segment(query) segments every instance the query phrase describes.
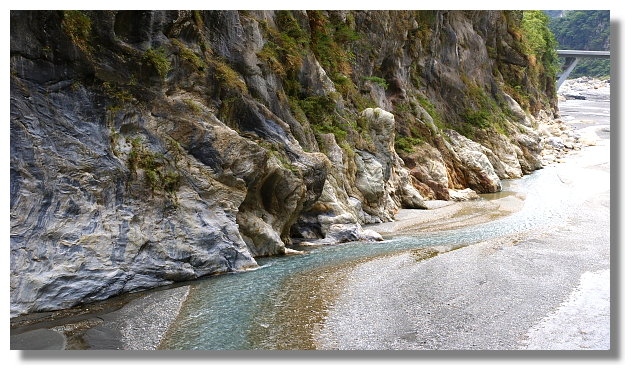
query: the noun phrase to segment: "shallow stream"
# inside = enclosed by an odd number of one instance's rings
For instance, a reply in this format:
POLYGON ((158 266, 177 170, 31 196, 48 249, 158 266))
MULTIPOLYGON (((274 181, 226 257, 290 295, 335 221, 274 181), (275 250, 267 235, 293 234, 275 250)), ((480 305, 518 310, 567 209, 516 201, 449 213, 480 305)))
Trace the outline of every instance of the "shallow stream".
MULTIPOLYGON (((274 310, 292 309, 293 287, 289 293, 289 286, 307 279, 300 276, 315 269, 337 265, 369 257, 431 247, 443 247, 452 249, 494 238, 529 231, 535 231, 557 225, 563 221, 572 208, 570 187, 554 168, 549 167, 517 180, 505 181, 503 193, 483 195, 483 199, 494 200, 503 199, 513 192, 527 196, 521 210, 508 216, 479 225, 459 229, 389 237, 383 242, 356 242, 308 249, 310 254, 257 259, 261 267, 254 271, 217 276, 194 283, 181 312, 161 345, 162 349, 225 349, 236 350, 247 349, 294 348, 275 342, 283 339, 271 325, 276 323, 270 318, 278 313, 274 310)), ((297 314, 319 314, 323 312, 302 309, 297 314)), ((311 298, 320 299, 318 294, 311 298)), ((293 316, 293 311, 286 315, 293 316)))

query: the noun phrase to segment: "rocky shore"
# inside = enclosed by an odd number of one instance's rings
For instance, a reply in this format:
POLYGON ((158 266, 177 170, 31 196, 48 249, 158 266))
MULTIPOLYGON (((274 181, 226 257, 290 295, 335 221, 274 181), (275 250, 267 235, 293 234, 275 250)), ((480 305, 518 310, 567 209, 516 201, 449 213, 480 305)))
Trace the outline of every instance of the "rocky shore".
MULTIPOLYGON (((539 123, 556 115, 555 83, 545 67, 550 57, 525 45, 523 11, 66 11, 11 11, 11 193, 10 316, 69 308, 121 295, 213 275, 257 268, 257 257, 292 254, 290 247, 299 243, 325 244, 361 240, 381 240, 381 236, 362 225, 392 222, 399 209, 421 209, 434 200, 465 200, 501 190, 501 180, 520 177, 542 167, 543 139, 552 129, 539 130, 539 123)), ((543 160, 560 156, 560 141, 553 139, 554 153, 543 160)), ((570 142, 557 132, 565 148, 570 142)))
POLYGON ((580 77, 578 78, 566 80, 559 89, 558 94, 558 98, 560 102, 564 102, 568 100, 587 100, 591 101, 604 100, 610 95, 610 79, 601 79, 589 77, 580 77))
POLYGON ((88 349, 97 350, 107 349, 130 350, 152 350, 158 348, 170 325, 178 315, 180 309, 188 294, 189 286, 180 286, 175 288, 154 291, 137 295, 130 295, 101 302, 75 309, 54 313, 34 314, 25 316, 11 321, 11 350, 51 349, 66 350, 88 349))
MULTIPOLYGON (((52 313, 26 315, 12 320, 11 349, 156 349, 160 347, 161 340, 178 314, 181 305, 187 297, 189 286, 182 286, 177 288, 124 296, 80 308, 52 313)), ((526 197, 522 194, 509 192, 515 190, 515 180, 503 180, 503 192, 477 195, 468 199, 440 200, 428 200, 424 202, 425 209, 403 209, 396 213, 392 222, 364 225, 360 230, 391 237, 405 234, 456 229, 488 222, 517 212, 522 208, 526 197)), ((551 136, 544 143, 541 159, 544 164, 556 166, 566 162, 565 156, 569 153, 577 153, 584 147, 602 142, 598 134, 607 134, 602 127, 576 119, 576 128, 572 127, 571 118, 565 111, 564 119, 540 122, 538 132, 551 136)), ((302 289, 295 282, 293 287, 300 298, 307 293, 320 294, 331 299, 321 304, 322 314, 327 314, 327 307, 333 304, 338 295, 327 291, 335 287, 337 280, 342 283, 348 282, 349 265, 344 264, 331 271, 324 269, 305 275, 302 289), (328 287, 319 284, 326 280, 330 280, 328 287)), ((427 250, 419 253, 410 251, 393 257, 381 256, 382 268, 391 269, 404 265, 397 259, 426 258, 432 254, 437 255, 452 249, 440 248, 427 250)), ((289 333, 312 341, 314 333, 301 331, 302 321, 296 317, 289 333)), ((511 241, 518 243, 520 239, 516 237, 508 240, 501 239, 494 245, 490 243, 479 245, 483 248, 507 244, 511 241)), ((316 308, 313 304, 303 306, 299 299, 297 309, 316 308)), ((318 348, 311 343, 310 348, 318 348)))
MULTIPOLYGON (((565 159, 560 158, 548 168, 555 181, 567 187, 567 208, 559 225, 544 227, 540 230, 490 240, 459 249, 434 249, 416 250, 355 263, 345 272, 342 265, 333 271, 337 274, 345 273, 346 286, 337 297, 328 302, 319 325, 313 331, 314 347, 321 349, 456 349, 610 350, 609 276, 610 272, 609 165, 608 114, 585 116, 576 112, 577 104, 562 105, 565 121, 556 121, 546 124, 555 134, 559 129, 573 147, 547 148, 547 156, 554 152, 574 153, 565 159), (592 137, 595 142, 581 142, 586 137, 592 137)), ((601 97, 607 109, 608 94, 601 97)))

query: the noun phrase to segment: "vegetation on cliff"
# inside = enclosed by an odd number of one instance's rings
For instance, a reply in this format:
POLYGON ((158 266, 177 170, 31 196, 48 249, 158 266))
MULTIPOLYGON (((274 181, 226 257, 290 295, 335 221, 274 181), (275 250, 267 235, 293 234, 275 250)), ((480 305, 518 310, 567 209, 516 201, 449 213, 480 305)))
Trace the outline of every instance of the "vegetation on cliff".
POLYGON ((534 12, 500 11, 12 11, 11 16, 11 121, 12 309, 19 312, 57 308, 211 274, 255 267, 254 257, 284 254, 295 239, 338 242, 382 238, 361 228, 362 224, 392 220, 398 208, 425 208, 425 199, 450 199, 452 192, 469 188, 477 192, 500 191, 500 179, 517 177, 541 167, 539 137, 535 118, 552 116, 556 110, 551 40, 542 17, 534 12))

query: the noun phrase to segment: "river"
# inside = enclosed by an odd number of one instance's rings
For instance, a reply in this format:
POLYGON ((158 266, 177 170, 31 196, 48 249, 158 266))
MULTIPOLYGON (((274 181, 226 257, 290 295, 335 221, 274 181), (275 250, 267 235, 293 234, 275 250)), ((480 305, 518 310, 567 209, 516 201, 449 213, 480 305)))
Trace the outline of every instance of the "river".
POLYGON ((371 227, 384 235, 385 242, 357 242, 303 249, 307 254, 257 259, 261 267, 252 271, 211 277, 162 289, 118 297, 90 306, 51 313, 32 314, 12 320, 11 349, 368 349, 610 349, 610 210, 610 166, 609 89, 591 91, 587 100, 570 100, 559 103, 563 120, 578 131, 598 135, 597 145, 571 152, 562 163, 553 164, 520 179, 504 181, 501 193, 482 195, 479 201, 454 203, 437 202, 431 210, 401 210, 398 221, 371 227))
POLYGON ((503 194, 483 196, 489 201, 502 203, 511 196, 521 201, 521 208, 508 215, 472 226, 432 231, 427 229, 389 236, 382 242, 360 242, 310 249, 307 255, 259 259, 260 268, 254 271, 215 277, 193 283, 182 309, 161 343, 161 349, 610 349, 608 281, 610 262, 609 186, 610 166, 608 89, 605 94, 593 97, 593 101, 571 100, 561 103, 561 116, 574 128, 595 132, 600 138, 598 144, 570 154, 565 163, 553 164, 520 179, 505 182, 503 194))

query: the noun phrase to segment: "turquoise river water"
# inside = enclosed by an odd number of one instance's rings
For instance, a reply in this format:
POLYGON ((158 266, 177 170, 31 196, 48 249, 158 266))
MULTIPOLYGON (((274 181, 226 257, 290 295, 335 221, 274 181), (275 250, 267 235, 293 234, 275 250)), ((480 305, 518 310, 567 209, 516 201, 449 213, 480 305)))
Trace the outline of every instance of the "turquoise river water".
POLYGON ((483 195, 483 199, 495 200, 504 197, 506 192, 516 192, 526 196, 522 209, 515 213, 487 223, 459 229, 389 237, 384 242, 355 242, 309 249, 308 255, 265 258, 258 259, 260 266, 257 270, 211 277, 192 284, 190 292, 181 312, 161 345, 163 349, 264 349, 259 343, 271 341, 264 338, 254 339, 254 332, 262 329, 262 317, 276 313, 268 310, 287 307, 286 297, 278 292, 282 285, 294 282, 294 276, 318 268, 356 260, 366 257, 434 246, 447 246, 455 248, 497 237, 538 230, 559 224, 567 217, 567 213, 575 209, 576 199, 570 199, 575 192, 560 176, 557 168, 547 167, 523 178, 504 182, 504 193, 483 195))

